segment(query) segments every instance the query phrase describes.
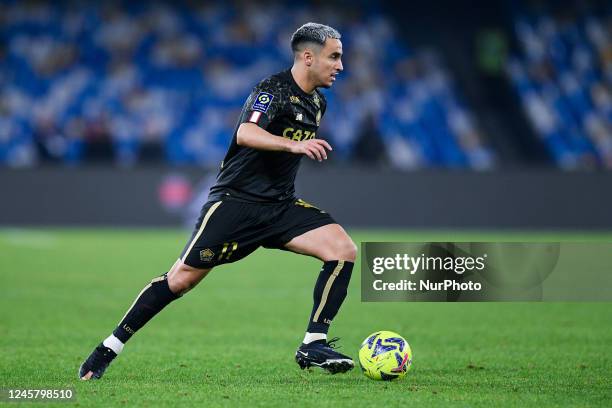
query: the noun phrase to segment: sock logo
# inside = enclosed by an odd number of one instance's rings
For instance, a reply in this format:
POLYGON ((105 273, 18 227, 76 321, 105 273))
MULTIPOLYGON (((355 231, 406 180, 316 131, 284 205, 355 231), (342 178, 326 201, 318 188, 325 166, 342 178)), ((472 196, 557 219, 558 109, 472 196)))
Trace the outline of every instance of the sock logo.
POLYGON ((128 333, 133 334, 136 332, 126 324, 124 324, 123 327, 123 329, 127 331, 128 333))

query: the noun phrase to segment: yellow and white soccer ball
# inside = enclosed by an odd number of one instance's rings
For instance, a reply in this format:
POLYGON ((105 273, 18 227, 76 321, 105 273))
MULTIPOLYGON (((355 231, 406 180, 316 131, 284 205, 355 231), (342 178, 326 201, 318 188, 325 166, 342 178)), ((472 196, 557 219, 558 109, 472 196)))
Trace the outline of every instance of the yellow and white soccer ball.
POLYGON ((407 341, 397 333, 389 331, 378 331, 368 336, 361 345, 359 352, 359 360, 363 373, 368 377, 375 380, 391 380, 403 378, 411 367, 412 361, 412 351, 407 341))

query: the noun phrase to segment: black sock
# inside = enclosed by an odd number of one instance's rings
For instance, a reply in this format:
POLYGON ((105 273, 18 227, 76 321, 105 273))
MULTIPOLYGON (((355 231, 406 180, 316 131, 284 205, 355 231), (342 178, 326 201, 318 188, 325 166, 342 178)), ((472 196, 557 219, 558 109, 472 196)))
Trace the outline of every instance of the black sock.
POLYGON ((330 325, 333 319, 336 315, 341 305, 346 297, 354 263, 347 261, 328 261, 325 262, 315 285, 313 296, 314 303, 307 330, 307 332, 314 333, 327 333, 330 325))
POLYGON ((143 289, 117 327, 113 332, 114 336, 124 343, 128 341, 133 334, 142 327, 153 317, 167 305, 179 297, 172 292, 169 287, 166 274, 154 279, 143 289))

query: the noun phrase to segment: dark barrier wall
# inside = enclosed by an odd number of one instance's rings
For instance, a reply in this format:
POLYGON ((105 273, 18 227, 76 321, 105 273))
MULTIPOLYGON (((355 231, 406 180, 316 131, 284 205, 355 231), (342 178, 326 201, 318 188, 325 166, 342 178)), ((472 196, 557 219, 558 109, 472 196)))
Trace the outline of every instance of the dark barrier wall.
MULTIPOLYGON (((310 166, 302 169, 297 185, 299 196, 333 214, 340 223, 356 227, 477 228, 533 228, 612 229, 612 173, 568 173, 549 171, 475 173, 469 172, 404 172, 341 167, 320 169, 310 166)), ((166 168, 143 168, 126 170, 89 168, 70 169, 52 168, 35 170, 0 170, 0 225, 9 226, 54 225, 171 226, 183 223, 186 214, 195 212, 205 197, 197 191, 205 191, 213 174, 194 169, 176 171, 166 168)))

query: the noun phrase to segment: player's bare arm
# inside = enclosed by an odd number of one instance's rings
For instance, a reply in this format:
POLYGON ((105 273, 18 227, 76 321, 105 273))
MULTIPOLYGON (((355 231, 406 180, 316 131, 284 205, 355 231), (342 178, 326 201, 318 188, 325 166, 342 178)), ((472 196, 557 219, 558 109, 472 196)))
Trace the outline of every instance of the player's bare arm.
POLYGON ((282 151, 297 154, 303 154, 314 160, 322 161, 327 159, 327 150, 333 150, 329 143, 321 139, 312 139, 301 141, 295 141, 271 134, 253 123, 242 123, 237 132, 237 145, 244 146, 260 150, 277 151, 282 151))

